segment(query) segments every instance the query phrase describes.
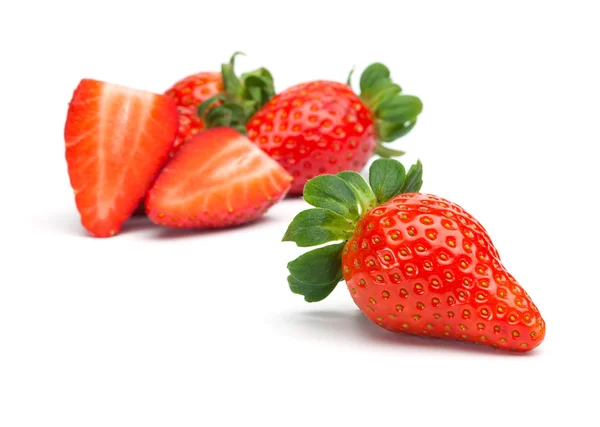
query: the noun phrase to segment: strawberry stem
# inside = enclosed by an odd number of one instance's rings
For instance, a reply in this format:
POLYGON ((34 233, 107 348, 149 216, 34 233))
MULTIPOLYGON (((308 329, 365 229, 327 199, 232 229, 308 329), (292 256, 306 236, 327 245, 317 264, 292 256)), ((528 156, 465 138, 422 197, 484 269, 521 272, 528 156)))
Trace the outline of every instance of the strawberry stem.
POLYGON ((246 130, 245 123, 275 95, 275 91, 272 74, 266 68, 262 67, 252 71, 244 73, 239 77, 235 74, 235 60, 238 55, 246 55, 242 52, 235 52, 228 63, 222 64, 221 71, 223 82, 224 92, 203 102, 198 108, 197 113, 204 121, 207 128, 221 126, 232 127, 245 134, 246 130))

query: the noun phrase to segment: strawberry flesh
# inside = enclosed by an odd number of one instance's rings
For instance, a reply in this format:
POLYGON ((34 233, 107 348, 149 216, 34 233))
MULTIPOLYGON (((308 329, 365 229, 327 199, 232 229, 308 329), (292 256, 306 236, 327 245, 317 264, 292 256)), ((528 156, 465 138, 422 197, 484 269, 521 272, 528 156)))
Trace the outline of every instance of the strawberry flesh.
POLYGON ((170 97, 91 79, 82 79, 75 90, 68 110, 64 133, 69 179, 74 192, 76 204, 84 228, 94 237, 109 237, 118 233, 124 223, 133 213, 154 179, 167 160, 177 131, 177 113, 175 103, 170 97))
POLYGON ((221 228, 249 222, 261 216, 273 205, 285 196, 290 189, 292 178, 283 168, 238 131, 224 127, 216 127, 203 132, 188 140, 162 171, 148 195, 146 202, 147 214, 152 221, 163 226, 186 228, 221 228))

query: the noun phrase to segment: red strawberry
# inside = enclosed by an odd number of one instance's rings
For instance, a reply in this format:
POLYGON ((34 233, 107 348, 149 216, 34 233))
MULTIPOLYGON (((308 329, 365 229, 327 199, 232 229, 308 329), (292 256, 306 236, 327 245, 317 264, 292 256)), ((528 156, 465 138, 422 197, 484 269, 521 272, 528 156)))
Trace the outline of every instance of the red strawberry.
POLYGON ((69 106, 64 133, 69 177, 83 226, 95 237, 109 237, 119 232, 123 223, 130 217, 147 191, 156 175, 167 159, 177 131, 177 113, 174 101, 166 96, 129 88, 96 80, 82 79, 75 91, 69 106))
MULTIPOLYGON (((180 116, 179 131, 173 148, 172 155, 188 140, 206 127, 204 122, 197 113, 202 102, 209 101, 211 105, 216 102, 224 99, 244 105, 246 114, 250 114, 259 109, 269 99, 274 95, 274 90, 272 77, 266 69, 262 68, 243 74, 238 78, 234 72, 235 59, 242 52, 236 52, 227 64, 222 64, 220 72, 201 72, 184 78, 177 82, 164 93, 175 99, 180 116)), ((207 117, 210 124, 216 117, 220 117, 218 109, 216 114, 207 117)), ((207 115, 212 109, 206 109, 207 115)))
POLYGON ((526 352, 538 346, 545 338, 545 323, 530 297, 503 265, 495 247, 483 226, 457 204, 436 196, 420 193, 422 169, 419 161, 406 174, 400 162, 389 159, 378 159, 370 168, 370 188, 361 176, 353 172, 320 176, 308 182, 304 194, 305 200, 316 208, 301 212, 291 223, 283 240, 295 241, 299 246, 315 246, 331 241, 343 241, 306 253, 288 264, 290 274, 288 281, 292 291, 304 295, 308 302, 323 300, 343 278, 356 304, 373 323, 391 331, 472 342, 507 350, 526 352))
MULTIPOLYGON (((278 94, 246 122, 247 135, 272 157, 280 162, 294 177, 291 194, 301 194, 306 181, 314 176, 346 170, 361 171, 375 153, 383 157, 399 156, 404 152, 392 150, 382 145, 406 134, 413 128, 422 109, 422 104, 419 98, 401 93, 401 88, 390 79, 390 72, 383 64, 375 63, 365 70, 360 81, 361 95, 355 94, 350 85, 331 81, 319 80, 296 85, 278 94)), ((228 120, 221 120, 217 125, 229 125, 228 120)))
POLYGON ((204 123, 197 113, 197 110, 201 103, 215 96, 223 91, 223 84, 220 72, 201 72, 185 77, 177 82, 164 93, 173 98, 176 102, 179 115, 179 127, 171 155, 177 151, 183 143, 205 128, 204 123))
POLYGON ((162 171, 148 195, 146 203, 147 214, 152 221, 163 226, 191 228, 218 228, 236 225, 251 221, 261 216, 273 205, 285 196, 289 189, 292 178, 279 164, 263 152, 243 135, 234 129, 222 127, 210 129, 199 134, 188 141, 162 171))

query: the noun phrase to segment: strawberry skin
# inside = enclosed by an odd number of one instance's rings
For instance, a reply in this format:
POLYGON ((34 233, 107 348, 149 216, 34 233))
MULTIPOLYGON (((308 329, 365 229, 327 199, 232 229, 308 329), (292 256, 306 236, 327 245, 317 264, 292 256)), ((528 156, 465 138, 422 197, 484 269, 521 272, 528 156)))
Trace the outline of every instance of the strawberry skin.
POLYGON ((335 173, 344 170, 360 171, 375 152, 377 143, 372 113, 348 85, 329 81, 315 81, 294 86, 277 95, 252 117, 247 124, 247 134, 260 148, 282 164, 294 178, 290 194, 301 194, 306 181, 320 174, 335 173))
POLYGON ((264 215, 268 209, 284 197, 289 190, 292 178, 278 163, 269 157, 243 135, 234 129, 222 127, 215 127, 200 133, 185 143, 178 152, 162 171, 148 194, 146 201, 146 211, 149 218, 157 224, 170 227, 189 228, 223 228, 250 222, 264 215))
POLYGON ((408 332, 426 336, 447 337, 519 351, 529 351, 541 344, 545 334, 545 324, 536 306, 516 280, 506 271, 494 246, 482 225, 459 206, 445 199, 431 195, 416 193, 400 195, 367 213, 356 225, 356 230, 344 249, 342 260, 344 278, 356 304, 370 320, 382 327, 395 332, 408 332))
POLYGON ((66 160, 70 182, 75 194, 76 205, 84 228, 94 237, 108 237, 117 234, 126 220, 131 216, 167 159, 177 131, 177 113, 174 101, 169 97, 91 79, 82 79, 75 90, 69 105, 64 132, 66 160))
POLYGON ((205 101, 223 91, 223 82, 220 72, 200 72, 186 77, 178 81, 165 92, 166 95, 172 97, 176 103, 179 116, 179 126, 176 138, 171 153, 171 157, 178 151, 182 144, 201 131, 205 128, 205 124, 197 113, 198 107, 205 101))

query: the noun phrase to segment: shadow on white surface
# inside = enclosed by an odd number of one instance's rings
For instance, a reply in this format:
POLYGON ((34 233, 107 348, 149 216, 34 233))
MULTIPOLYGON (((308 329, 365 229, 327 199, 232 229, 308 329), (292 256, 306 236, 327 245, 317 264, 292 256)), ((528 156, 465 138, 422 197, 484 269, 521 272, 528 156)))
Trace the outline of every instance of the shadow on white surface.
POLYGON ((540 355, 539 349, 525 353, 508 352, 481 345, 458 341, 424 337, 401 333, 393 333, 377 326, 368 319, 358 310, 312 310, 291 313, 283 319, 283 323, 296 329, 301 332, 338 341, 342 340, 350 342, 356 342, 372 344, 379 346, 425 351, 431 350, 432 353, 447 352, 479 353, 489 355, 494 355, 508 357, 534 357, 540 355))
POLYGON ((217 229, 187 229, 183 228, 161 227, 156 225, 152 225, 157 231, 150 236, 154 239, 161 239, 165 240, 178 239, 182 239, 190 237, 196 237, 200 235, 225 234, 236 232, 251 227, 267 225, 275 221, 274 219, 268 216, 264 216, 249 223, 239 225, 227 228, 217 229))
MULTIPOLYGON (((144 215, 134 215, 124 223, 121 230, 116 237, 134 234, 138 234, 138 237, 156 240, 184 239, 190 237, 197 237, 201 235, 219 233, 224 234, 238 231, 247 227, 267 225, 276 220, 268 216, 264 216, 250 223, 224 229, 186 229, 163 227, 153 223, 144 215)), ((68 235, 76 237, 93 238, 85 229, 81 224, 79 215, 76 213, 61 212, 52 214, 48 216, 35 219, 34 221, 37 226, 47 231, 67 236, 68 235)))
MULTIPOLYGON (((81 223, 80 218, 77 212, 73 213, 60 212, 52 214, 46 217, 41 217, 35 220, 35 224, 39 227, 51 232, 78 237, 92 237, 85 229, 81 223)), ((135 232, 147 231, 158 228, 146 216, 132 216, 123 226, 119 234, 127 234, 135 232)))

